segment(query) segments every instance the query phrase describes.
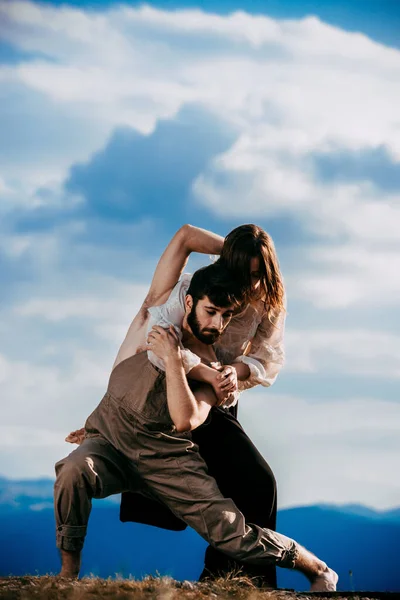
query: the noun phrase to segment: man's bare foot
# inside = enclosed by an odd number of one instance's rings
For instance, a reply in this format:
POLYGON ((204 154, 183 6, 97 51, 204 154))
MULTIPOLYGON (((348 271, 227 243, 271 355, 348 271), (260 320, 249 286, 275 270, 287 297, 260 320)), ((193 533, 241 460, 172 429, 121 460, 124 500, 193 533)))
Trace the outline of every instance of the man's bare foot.
POLYGON ((62 566, 59 576, 60 577, 71 579, 78 579, 81 565, 81 552, 77 551, 67 551, 61 549, 60 551, 62 566))
POLYGON ((325 571, 315 577, 311 583, 310 591, 314 592, 331 591, 336 591, 336 588, 338 580, 338 576, 336 572, 331 569, 327 566, 325 571))
POLYGON ((294 568, 304 574, 310 582, 311 586, 310 591, 336 591, 336 586, 338 579, 337 573, 328 567, 325 562, 322 561, 305 548, 299 545, 297 545, 298 554, 295 563, 294 568))

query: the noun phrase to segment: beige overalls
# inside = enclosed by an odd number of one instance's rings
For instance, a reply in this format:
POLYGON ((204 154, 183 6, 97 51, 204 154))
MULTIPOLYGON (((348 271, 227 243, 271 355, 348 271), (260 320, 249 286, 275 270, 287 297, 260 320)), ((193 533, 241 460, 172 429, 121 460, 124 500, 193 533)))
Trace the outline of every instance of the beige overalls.
POLYGON ((243 515, 230 498, 223 497, 214 479, 208 475, 207 467, 191 437, 191 432, 177 433, 170 417, 167 404, 165 374, 150 363, 146 351, 122 361, 113 370, 105 396, 86 422, 86 438, 79 448, 56 464, 55 507, 58 547, 67 550, 80 550, 83 545, 93 497, 100 498, 125 491, 139 491, 145 495, 158 497, 175 514, 201 535, 207 542, 233 558, 256 564, 274 564, 291 569, 298 554, 298 546, 293 540, 281 534, 246 522, 243 515))

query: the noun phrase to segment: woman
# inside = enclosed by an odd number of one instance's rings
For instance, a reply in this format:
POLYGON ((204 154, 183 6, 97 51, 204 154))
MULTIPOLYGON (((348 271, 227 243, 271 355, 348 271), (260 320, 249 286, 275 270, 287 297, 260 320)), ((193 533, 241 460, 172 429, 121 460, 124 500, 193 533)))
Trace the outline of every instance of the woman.
MULTIPOLYGON (((189 378, 210 382, 221 403, 229 406, 237 402, 231 395, 236 389, 243 390, 259 384, 267 387, 274 382, 283 363, 283 340, 285 315, 283 283, 273 242, 267 233, 255 225, 243 225, 231 231, 225 239, 201 229, 185 225, 174 236, 160 260, 153 281, 157 278, 157 271, 169 269, 168 280, 172 288, 153 290, 146 298, 139 315, 135 318, 119 351, 114 366, 136 353, 147 349, 146 341, 150 329, 154 324, 179 328, 184 314, 184 300, 191 276, 185 273, 179 280, 191 251, 220 255, 219 262, 226 267, 240 284, 246 299, 244 307, 232 320, 227 330, 216 345, 225 366, 219 374, 186 349, 186 371, 189 378)), ((199 446, 202 455, 223 494, 233 499, 248 521, 275 531, 276 525, 276 484, 272 471, 246 435, 235 417, 236 407, 231 412, 221 408, 212 409, 208 422, 193 432, 193 439, 199 446)), ((184 528, 168 510, 151 504, 149 500, 134 494, 123 494, 121 509, 121 521, 133 520, 176 529, 184 528)), ((258 567, 236 563, 209 546, 206 553, 205 567, 202 577, 227 573, 234 568, 239 568, 247 575, 259 578, 259 583, 276 587, 275 567, 258 567)), ((70 433, 66 441, 79 442, 80 431, 70 433)), ((162 369, 156 358, 149 351, 149 359, 162 369)))
MULTIPOLYGON (((230 365, 224 370, 234 374, 226 382, 226 389, 232 389, 233 379, 237 379, 239 391, 247 389, 259 384, 268 387, 275 381, 284 361, 283 341, 285 316, 284 295, 284 288, 275 249, 271 237, 257 225, 242 225, 230 232, 225 239, 217 262, 225 267, 242 289, 245 299, 242 310, 233 318, 226 332, 215 345, 224 365, 230 365)), ((167 327, 171 324, 178 328, 184 316, 184 299, 192 276, 184 273, 165 303, 160 306, 149 307, 150 318, 147 323, 147 332, 155 324, 167 327)), ((207 381, 207 368, 199 365, 199 359, 187 350, 185 357, 190 378, 207 381)))

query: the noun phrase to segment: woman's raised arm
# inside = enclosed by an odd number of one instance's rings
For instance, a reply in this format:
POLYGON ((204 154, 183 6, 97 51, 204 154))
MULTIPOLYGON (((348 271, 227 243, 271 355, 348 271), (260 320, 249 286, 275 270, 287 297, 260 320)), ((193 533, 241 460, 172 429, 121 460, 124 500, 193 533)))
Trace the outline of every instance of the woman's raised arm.
POLYGON ((223 237, 206 230, 186 224, 185 223, 177 232, 171 240, 161 257, 156 267, 149 291, 143 304, 143 308, 160 305, 164 303, 179 279, 187 263, 189 257, 192 252, 211 254, 220 254, 224 241, 223 237))
POLYGON ((163 305, 168 299, 174 287, 177 283, 186 265, 191 252, 210 253, 220 253, 223 243, 223 238, 211 232, 189 225, 185 223, 175 234, 164 251, 156 267, 149 290, 139 311, 134 318, 119 349, 113 368, 123 360, 144 349, 146 338, 146 333, 149 316, 148 308, 163 305))

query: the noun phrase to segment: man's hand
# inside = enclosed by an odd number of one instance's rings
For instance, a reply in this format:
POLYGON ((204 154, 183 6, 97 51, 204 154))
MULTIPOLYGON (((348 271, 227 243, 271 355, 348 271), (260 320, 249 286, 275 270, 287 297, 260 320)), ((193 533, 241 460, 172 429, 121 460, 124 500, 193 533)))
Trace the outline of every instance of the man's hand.
POLYGON ((181 358, 179 339, 174 327, 171 325, 168 330, 158 326, 153 326, 152 330, 149 332, 147 342, 147 349, 152 351, 157 357, 165 361, 172 357, 181 358))
POLYGON ((212 363, 213 368, 216 370, 216 374, 210 382, 213 387, 217 400, 216 406, 221 406, 232 401, 232 394, 238 390, 237 377, 235 368, 229 365, 222 366, 218 363, 212 363))
POLYGON ((65 439, 65 441, 71 443, 75 443, 79 445, 82 443, 85 438, 85 430, 86 429, 82 428, 81 429, 71 432, 65 439))

